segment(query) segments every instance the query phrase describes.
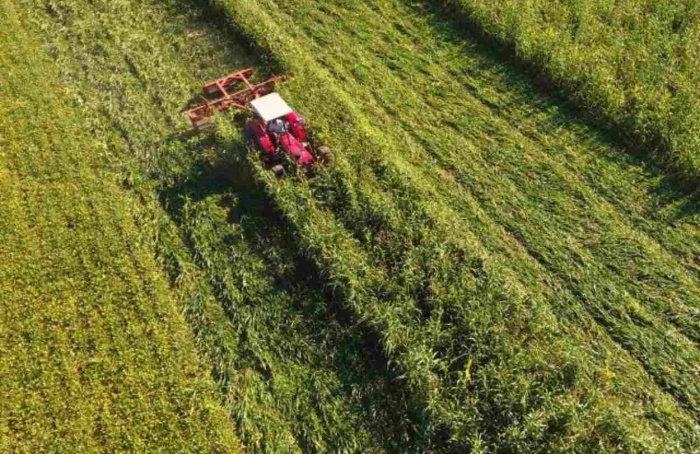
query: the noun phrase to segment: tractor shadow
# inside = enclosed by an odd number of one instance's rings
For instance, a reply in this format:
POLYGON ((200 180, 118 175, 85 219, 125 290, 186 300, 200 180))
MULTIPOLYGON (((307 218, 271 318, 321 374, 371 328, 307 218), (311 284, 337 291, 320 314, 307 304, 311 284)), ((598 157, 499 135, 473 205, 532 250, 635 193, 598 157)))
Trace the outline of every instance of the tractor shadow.
MULTIPOLYGON (((250 250, 264 265, 267 275, 259 277, 266 280, 271 291, 269 296, 270 312, 281 310, 273 301, 289 301, 283 309, 290 317, 302 318, 304 328, 290 327, 298 335, 309 339, 325 357, 342 384, 338 392, 351 400, 354 392, 361 388, 361 402, 355 402, 375 424, 369 425, 376 443, 390 452, 419 452, 427 442, 418 427, 425 424, 421 412, 410 404, 413 400, 402 386, 397 386, 397 379, 380 347, 381 343, 375 332, 358 323, 326 284, 322 273, 313 262, 300 255, 296 235, 275 204, 274 199, 255 179, 247 161, 244 144, 235 144, 225 153, 217 155, 214 150, 223 148, 214 136, 195 139, 184 137, 171 139, 180 144, 172 147, 181 151, 184 143, 186 154, 194 157, 176 178, 168 178, 172 183, 163 186, 158 195, 162 206, 179 229, 184 242, 195 262, 205 273, 216 298, 231 321, 243 319, 236 308, 261 304, 260 298, 252 296, 250 301, 239 302, 231 301, 227 292, 214 290, 232 284, 196 260, 201 256, 197 241, 186 226, 210 222, 206 217, 198 216, 196 222, 188 218, 188 206, 214 204, 227 214, 225 222, 231 227, 212 242, 217 248, 250 250)), ((300 429, 297 442, 307 452, 314 452, 313 443, 300 429)), ((267 380, 275 380, 263 363, 255 367, 267 380)), ((323 405, 316 405, 318 416, 323 421, 323 405)), ((280 351, 270 344, 269 352, 280 351)), ((245 294, 246 290, 239 287, 238 292, 245 294)), ((287 358, 278 358, 283 363, 287 358)), ((178 276, 171 276, 174 282, 178 276)))
MULTIPOLYGON (((512 47, 491 36, 477 23, 472 20, 460 9, 441 2, 427 2, 423 0, 410 0, 406 2, 412 10, 429 20, 440 40, 459 46, 470 42, 478 45, 469 47, 469 53, 478 59, 477 69, 482 68, 486 73, 495 68, 507 82, 509 88, 517 93, 519 99, 527 100, 537 110, 546 111, 557 110, 557 116, 550 121, 553 129, 562 128, 585 131, 594 134, 601 143, 607 146, 608 151, 597 155, 622 167, 636 167, 645 177, 654 181, 651 192, 660 206, 678 204, 668 222, 673 222, 700 213, 700 182, 678 173, 673 166, 664 161, 664 153, 658 152, 653 145, 640 144, 623 135, 618 129, 611 126, 571 101, 558 89, 556 84, 530 63, 519 59, 512 47)), ((491 104, 491 108, 498 114, 498 107, 491 104)))

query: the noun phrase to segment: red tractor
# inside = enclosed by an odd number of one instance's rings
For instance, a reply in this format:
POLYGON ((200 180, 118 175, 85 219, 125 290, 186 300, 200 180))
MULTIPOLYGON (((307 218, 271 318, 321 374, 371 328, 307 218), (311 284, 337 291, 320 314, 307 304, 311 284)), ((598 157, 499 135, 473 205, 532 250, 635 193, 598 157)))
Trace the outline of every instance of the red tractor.
POLYGON ((257 84, 251 83, 249 79, 253 73, 254 69, 246 69, 205 84, 204 90, 208 97, 204 104, 189 110, 188 115, 194 127, 200 132, 213 126, 212 119, 215 112, 220 112, 233 108, 249 113, 253 116, 246 122, 245 135, 248 146, 259 151, 265 163, 276 175, 281 177, 286 173, 282 163, 286 157, 304 169, 312 169, 315 163, 330 160, 330 150, 324 146, 317 146, 311 136, 306 126, 306 120, 291 108, 274 89, 275 82, 286 80, 286 76, 277 76, 257 84))

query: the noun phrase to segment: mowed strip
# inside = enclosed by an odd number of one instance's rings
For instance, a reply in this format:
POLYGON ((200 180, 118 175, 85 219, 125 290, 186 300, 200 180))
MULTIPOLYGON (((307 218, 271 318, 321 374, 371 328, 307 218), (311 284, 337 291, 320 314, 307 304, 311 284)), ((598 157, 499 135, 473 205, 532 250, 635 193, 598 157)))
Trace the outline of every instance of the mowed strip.
POLYGON ((215 388, 196 356, 189 329, 154 258, 154 245, 133 221, 136 200, 121 188, 112 173, 104 172, 100 163, 105 143, 85 128, 84 118, 57 79, 57 70, 46 58, 22 10, 12 1, 1 1, 0 6, 0 30, 3 101, 0 106, 0 347, 3 351, 0 370, 0 452, 212 452, 227 453, 240 452, 240 446, 218 400, 215 388))

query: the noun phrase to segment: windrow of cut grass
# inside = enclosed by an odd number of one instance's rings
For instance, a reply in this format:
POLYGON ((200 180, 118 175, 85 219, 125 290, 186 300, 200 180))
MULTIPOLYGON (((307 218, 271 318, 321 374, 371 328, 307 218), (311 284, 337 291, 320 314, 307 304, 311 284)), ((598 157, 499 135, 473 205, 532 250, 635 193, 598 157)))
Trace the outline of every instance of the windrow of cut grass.
POLYGON ((107 142, 88 127, 84 112, 67 92, 28 19, 27 10, 13 1, 0 1, 0 57, 2 96, 0 107, 0 326, 0 451, 4 453, 145 452, 239 453, 241 448, 216 392, 216 388, 197 357, 190 332, 155 258, 155 249, 148 232, 140 231, 134 220, 136 199, 120 186, 119 175, 106 169, 99 160, 107 142))
POLYGON ((613 156, 616 148, 594 131, 571 118, 562 107, 538 95, 521 75, 497 62, 491 54, 458 42, 451 22, 411 5, 380 1, 349 5, 345 2, 221 1, 214 2, 239 28, 277 56, 296 79, 283 88, 284 94, 313 119, 314 127, 337 149, 338 161, 332 171, 319 173, 309 188, 260 174, 290 223, 297 229, 302 253, 314 259, 356 315, 381 334, 384 351, 404 374, 415 399, 423 404, 436 446, 511 447, 524 451, 607 449, 693 451, 698 435, 690 414, 697 414, 697 391, 694 379, 698 351, 692 336, 698 296, 692 245, 681 240, 680 231, 697 232, 692 202, 675 195, 652 166, 648 176, 634 163, 591 156, 600 149, 613 156), (594 185, 577 176, 571 162, 582 162, 589 174, 602 173, 604 180, 594 185), (665 215, 645 218, 628 214, 664 204, 665 215), (667 188, 669 197, 638 190, 629 183, 640 182, 645 189, 667 188), (564 144, 567 153, 561 159, 552 144, 564 144), (536 121, 549 126, 540 134, 532 126, 536 121), (679 216, 678 225, 667 225, 668 215, 679 216), (487 75, 467 70, 466 65, 476 66, 487 75), (551 181, 558 191, 544 190, 551 181), (676 258, 692 259, 682 266, 676 258), (508 98, 520 104, 504 106, 508 98))
POLYGON ((504 45, 549 85, 561 90, 604 126, 631 140, 630 149, 641 149, 657 155, 660 162, 670 164, 681 180, 697 188, 700 163, 700 81, 700 6, 696 1, 652 2, 639 0, 551 1, 508 0, 497 4, 480 0, 446 0, 435 3, 447 5, 451 12, 463 17, 484 36, 488 36, 504 45))
POLYGON ((402 452, 421 443, 409 398, 390 386, 391 375, 375 342, 349 319, 318 283, 318 270, 301 259, 294 248, 295 240, 246 171, 240 143, 231 147, 207 136, 188 136, 184 108, 206 81, 240 67, 257 65, 238 36, 221 30, 216 24, 220 18, 198 5, 164 1, 52 1, 49 8, 32 10, 35 22, 62 73, 68 92, 94 114, 90 125, 95 134, 107 137, 103 160, 125 177, 125 183, 142 198, 145 204, 138 221, 154 231, 160 253, 202 356, 208 360, 228 411, 246 448, 253 452, 402 452))

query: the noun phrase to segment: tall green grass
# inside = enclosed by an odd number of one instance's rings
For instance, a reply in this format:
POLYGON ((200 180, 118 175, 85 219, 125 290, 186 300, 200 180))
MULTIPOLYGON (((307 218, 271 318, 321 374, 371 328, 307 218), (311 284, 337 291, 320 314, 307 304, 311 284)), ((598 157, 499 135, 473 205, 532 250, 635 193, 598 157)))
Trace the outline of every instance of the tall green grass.
MULTIPOLYGON (((593 147, 615 150, 594 132, 566 117, 566 112, 550 112, 559 107, 538 97, 522 77, 495 63, 491 55, 472 48, 468 58, 450 23, 425 11, 380 1, 359 5, 306 2, 220 2, 215 2, 244 31, 278 56, 296 79, 282 90, 309 115, 340 156, 336 167, 315 179, 308 191, 261 175, 302 240, 301 249, 318 263, 358 317, 382 335, 384 350, 406 377, 410 389, 423 407, 437 446, 485 447, 516 446, 522 450, 587 450, 594 446, 620 447, 629 451, 652 449, 688 450, 698 437, 688 413, 697 413, 697 394, 693 377, 698 351, 691 338, 698 283, 692 265, 679 267, 670 251, 686 249, 660 220, 636 223, 623 214, 627 208, 605 191, 583 182, 555 155, 550 142, 565 142, 568 153, 585 162, 593 147), (541 134, 524 134, 534 115, 538 121, 567 123, 541 134), (512 108, 486 101, 500 90, 520 103, 512 108), (558 183, 554 192, 541 185, 530 191, 532 179, 558 183), (474 76, 466 68, 476 63, 488 76, 474 76), (682 427, 680 438, 671 442, 673 427, 682 427), (628 274, 642 269, 646 281, 628 274), (527 159, 533 161, 524 173, 518 169, 527 159), (653 399, 640 407, 642 394, 653 399), (654 238, 637 239, 644 230, 654 238), (520 233, 532 225, 531 237, 520 233), (523 93, 537 97, 529 103, 523 93), (575 389, 593 393, 583 397, 575 389)), ((616 172, 631 181, 641 176, 633 163, 599 161, 592 172, 616 172)), ((645 184, 656 186, 662 178, 647 177, 645 184)), ((693 231, 693 220, 683 226, 693 231)), ((659 195, 651 203, 664 203, 659 195)))
POLYGON ((148 229, 135 223, 138 201, 120 187, 120 175, 105 168, 99 156, 106 148, 106 138, 92 135, 82 110, 59 80, 58 71, 46 55, 25 10, 14 2, 0 1, 0 61, 3 92, 0 108, 0 283, 0 451, 4 453, 73 452, 240 452, 241 448, 217 396, 216 388, 198 359, 189 330, 154 256, 155 250, 148 229))
POLYGON ((513 50, 518 59, 530 66, 550 84, 563 91, 604 125, 630 140, 632 149, 657 155, 661 162, 669 164, 682 180, 696 187, 700 157, 697 150, 700 146, 700 79, 697 72, 700 67, 700 7, 696 1, 650 2, 635 0, 617 1, 607 0, 585 1, 538 1, 530 2, 511 0, 495 3, 477 0, 449 0, 438 2, 447 5, 477 26, 480 32, 494 38, 513 50))

